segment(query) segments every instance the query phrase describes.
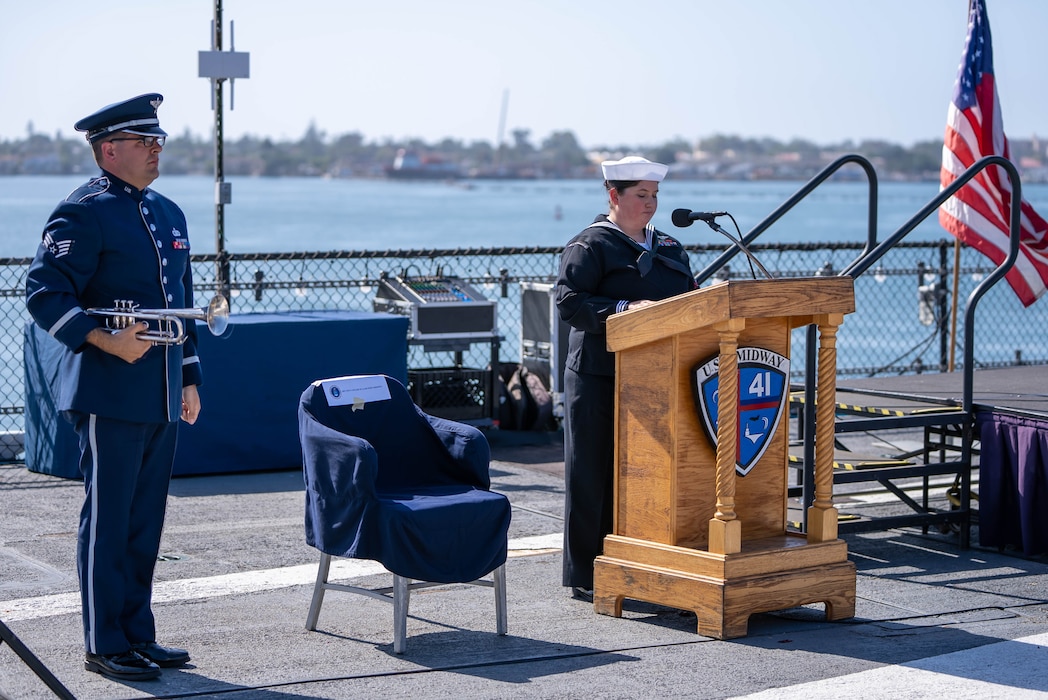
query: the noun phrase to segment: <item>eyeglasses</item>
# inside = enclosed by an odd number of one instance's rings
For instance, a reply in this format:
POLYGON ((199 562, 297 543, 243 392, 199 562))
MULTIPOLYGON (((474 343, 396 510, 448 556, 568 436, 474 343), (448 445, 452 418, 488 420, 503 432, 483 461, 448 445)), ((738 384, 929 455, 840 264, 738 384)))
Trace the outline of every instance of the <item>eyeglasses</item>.
POLYGON ((163 147, 166 141, 166 136, 134 136, 136 137, 111 138, 110 141, 139 141, 145 148, 151 148, 155 145, 161 147, 163 147))

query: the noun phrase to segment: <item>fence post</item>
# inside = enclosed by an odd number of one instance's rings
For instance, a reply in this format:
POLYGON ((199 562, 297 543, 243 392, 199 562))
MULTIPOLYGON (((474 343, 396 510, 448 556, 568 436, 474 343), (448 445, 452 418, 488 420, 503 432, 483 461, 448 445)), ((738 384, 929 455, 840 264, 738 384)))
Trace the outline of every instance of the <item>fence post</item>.
POLYGON ((936 285, 936 293, 938 300, 938 309, 937 320, 940 337, 940 349, 939 372, 945 372, 949 366, 949 325, 947 321, 949 311, 948 306, 948 290, 946 284, 948 271, 947 252, 947 240, 940 240, 938 245, 940 261, 938 281, 936 285))

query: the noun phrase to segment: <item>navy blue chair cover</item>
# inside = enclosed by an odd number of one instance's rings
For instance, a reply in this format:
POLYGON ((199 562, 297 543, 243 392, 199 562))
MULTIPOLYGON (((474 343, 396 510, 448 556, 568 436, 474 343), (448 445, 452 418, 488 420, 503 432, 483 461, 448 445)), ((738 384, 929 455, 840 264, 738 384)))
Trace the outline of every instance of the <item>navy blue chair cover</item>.
POLYGON ((413 403, 405 388, 396 380, 383 374, 392 398, 363 405, 330 406, 318 381, 303 392, 298 413, 306 496, 305 530, 307 543, 328 555, 376 560, 393 573, 409 579, 443 583, 470 582, 487 574, 506 562, 511 508, 506 496, 489 491, 489 446, 482 432, 471 426, 427 415, 413 403))

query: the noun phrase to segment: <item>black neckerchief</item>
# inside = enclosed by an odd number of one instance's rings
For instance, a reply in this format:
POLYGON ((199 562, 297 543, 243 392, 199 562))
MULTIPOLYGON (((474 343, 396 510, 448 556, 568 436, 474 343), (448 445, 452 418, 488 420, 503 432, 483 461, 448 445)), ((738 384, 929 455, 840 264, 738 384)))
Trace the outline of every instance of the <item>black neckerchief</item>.
POLYGON ((642 262, 649 255, 655 260, 672 269, 691 277, 690 269, 681 263, 657 252, 659 247, 659 234, 657 230, 653 232, 652 247, 650 251, 627 234, 609 220, 597 220, 590 226, 599 226, 610 231, 639 251, 637 260, 638 270, 643 278, 651 269, 651 261, 642 262))

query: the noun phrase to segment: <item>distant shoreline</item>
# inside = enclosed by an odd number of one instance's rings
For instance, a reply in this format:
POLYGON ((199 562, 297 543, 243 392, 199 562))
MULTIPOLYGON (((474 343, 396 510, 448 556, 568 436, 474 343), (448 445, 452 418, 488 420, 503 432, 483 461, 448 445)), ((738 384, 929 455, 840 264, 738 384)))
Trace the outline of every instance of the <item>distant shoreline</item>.
MULTIPOLYGON (((670 165, 673 179, 715 181, 798 181, 810 179, 844 154, 859 154, 871 162, 882 181, 932 182, 939 179, 943 141, 931 140, 906 147, 881 141, 845 142, 828 146, 800 140, 783 143, 768 139, 752 139, 719 135, 693 142, 681 140, 650 146, 583 149, 570 132, 563 132, 537 146, 527 142, 526 133, 514 143, 494 147, 485 141, 466 144, 448 139, 435 144, 420 143, 367 142, 357 133, 330 138, 311 130, 298 141, 279 141, 249 136, 223 143, 223 172, 226 177, 247 176, 417 180, 598 179, 600 161, 633 153, 670 165)), ((17 141, 0 140, 0 175, 88 175, 96 171, 91 151, 82 139, 33 133, 17 141)), ((169 138, 160 160, 163 175, 213 175, 215 149, 212 140, 189 134, 169 138)), ((1009 140, 1012 158, 1026 182, 1048 182, 1048 159, 1038 139, 1009 140)), ((837 177, 847 177, 847 167, 837 177)))

